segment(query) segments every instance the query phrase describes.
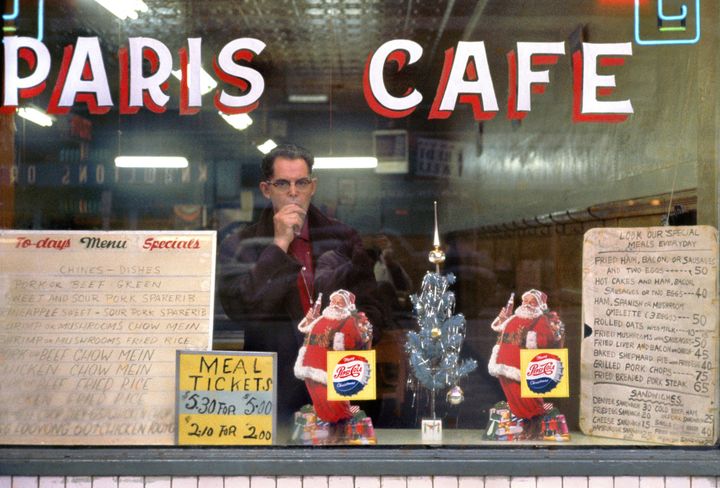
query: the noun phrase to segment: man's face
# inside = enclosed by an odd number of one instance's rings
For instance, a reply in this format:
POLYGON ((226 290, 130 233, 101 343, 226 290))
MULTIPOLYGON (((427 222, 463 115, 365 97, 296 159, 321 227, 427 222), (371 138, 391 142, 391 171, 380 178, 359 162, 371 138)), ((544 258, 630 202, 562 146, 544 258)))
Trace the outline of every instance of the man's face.
POLYGON ((296 204, 307 211, 316 189, 316 180, 311 178, 309 172, 306 162, 302 159, 288 159, 279 157, 274 161, 273 168, 273 176, 269 182, 264 181, 260 183, 260 188, 264 196, 271 200, 275 212, 289 204, 296 204), (289 183, 289 187, 284 189, 280 186, 272 184, 277 182, 284 183, 289 183), (303 188, 302 183, 308 180, 311 182, 303 188))
POLYGON ((533 296, 531 295, 527 295, 529 296, 524 297, 522 301, 522 304, 528 306, 536 308, 539 306, 537 299, 533 296))

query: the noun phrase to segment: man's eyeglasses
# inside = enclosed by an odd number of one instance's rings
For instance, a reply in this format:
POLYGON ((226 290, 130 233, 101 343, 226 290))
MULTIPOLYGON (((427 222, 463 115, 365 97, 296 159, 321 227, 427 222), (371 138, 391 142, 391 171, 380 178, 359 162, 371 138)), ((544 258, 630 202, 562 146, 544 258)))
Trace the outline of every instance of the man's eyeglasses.
POLYGON ((267 183, 273 186, 280 191, 289 191, 293 184, 298 191, 304 191, 309 190, 313 182, 312 178, 305 178, 297 179, 293 182, 284 179, 280 179, 273 181, 267 181, 267 183))

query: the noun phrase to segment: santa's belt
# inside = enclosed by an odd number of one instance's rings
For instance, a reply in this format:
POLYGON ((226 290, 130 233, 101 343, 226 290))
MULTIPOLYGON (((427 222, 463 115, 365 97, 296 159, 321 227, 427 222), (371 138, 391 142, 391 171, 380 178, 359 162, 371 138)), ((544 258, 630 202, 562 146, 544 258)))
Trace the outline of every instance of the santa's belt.
POLYGON ((513 333, 511 334, 503 334, 500 338, 498 342, 498 343, 509 344, 518 344, 522 342, 523 342, 522 337, 520 333, 513 333))
MULTIPOLYGON (((330 342, 330 338, 326 335, 310 335, 307 339, 307 345, 320 346, 325 348, 329 347, 330 342)), ((335 332, 331 333, 334 337, 335 332)))

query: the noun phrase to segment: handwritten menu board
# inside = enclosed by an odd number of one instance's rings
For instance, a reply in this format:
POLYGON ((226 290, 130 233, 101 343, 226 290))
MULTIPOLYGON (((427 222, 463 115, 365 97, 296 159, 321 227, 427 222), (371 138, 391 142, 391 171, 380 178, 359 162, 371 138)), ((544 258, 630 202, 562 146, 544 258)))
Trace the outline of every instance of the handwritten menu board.
POLYGON ((205 352, 177 351, 177 442, 182 445, 269 445, 274 443, 276 428, 276 353, 248 352, 205 352))
POLYGON ((593 229, 585 234, 583 260, 583 320, 586 332, 581 351, 581 388, 580 427, 585 434, 633 440, 683 445, 706 445, 715 443, 718 435, 717 387, 718 383, 718 238, 716 229, 704 226, 687 227, 613 228, 593 229))
POLYGON ((175 439, 175 352, 179 349, 207 350, 211 341, 215 256, 215 232, 72 232, 4 231, 0 233, 0 406, 0 438, 4 444, 83 444, 92 445, 173 444, 175 439))

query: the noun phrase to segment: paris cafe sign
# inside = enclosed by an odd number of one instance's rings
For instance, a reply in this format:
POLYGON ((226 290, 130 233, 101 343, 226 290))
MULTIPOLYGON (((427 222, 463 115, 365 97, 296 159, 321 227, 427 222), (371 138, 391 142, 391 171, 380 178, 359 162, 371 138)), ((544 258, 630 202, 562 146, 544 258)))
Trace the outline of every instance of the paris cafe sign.
MULTIPOLYGON (((167 91, 174 60, 170 49, 159 40, 143 37, 133 37, 118 51, 119 79, 111 81, 118 86, 118 100, 113 99, 99 37, 78 37, 75 43, 65 46, 57 77, 48 81, 52 63, 50 52, 43 42, 30 37, 9 36, 3 38, 4 62, 1 112, 12 113, 23 99, 30 99, 50 89, 50 99, 45 111, 54 114, 67 114, 73 106, 85 105, 90 114, 105 114, 117 105, 120 114, 133 114, 143 109, 158 113, 164 113, 170 99, 167 91)), ((363 92, 369 108, 385 118, 404 118, 415 112, 427 95, 433 97, 426 119, 447 119, 460 104, 469 105, 476 120, 491 120, 501 111, 484 41, 462 41, 447 49, 434 94, 422 93, 409 82, 404 94, 391 93, 386 84, 387 66, 399 72, 422 59, 424 48, 413 40, 393 39, 382 44, 368 56, 364 69, 363 92)), ((522 119, 531 112, 533 96, 541 96, 550 82, 550 71, 564 60, 571 64, 573 73, 572 122, 623 123, 633 112, 631 101, 617 94, 613 68, 623 64, 632 51, 632 43, 582 43, 578 50, 568 54, 565 42, 517 42, 515 48, 507 53, 508 95, 503 102, 507 119, 522 119)), ((214 76, 221 82, 213 97, 214 107, 226 114, 248 113, 258 108, 266 85, 262 74, 252 67, 253 60, 267 48, 263 41, 253 38, 238 38, 227 43, 213 59, 214 76)), ((181 71, 179 113, 185 115, 197 114, 203 106, 200 78, 202 62, 202 38, 188 38, 186 46, 178 50, 177 60, 181 71)))

